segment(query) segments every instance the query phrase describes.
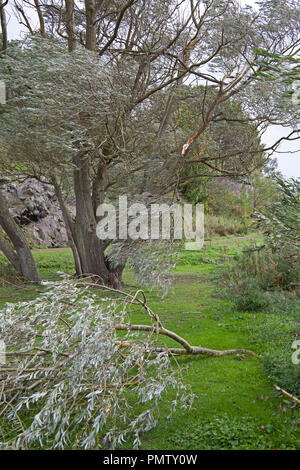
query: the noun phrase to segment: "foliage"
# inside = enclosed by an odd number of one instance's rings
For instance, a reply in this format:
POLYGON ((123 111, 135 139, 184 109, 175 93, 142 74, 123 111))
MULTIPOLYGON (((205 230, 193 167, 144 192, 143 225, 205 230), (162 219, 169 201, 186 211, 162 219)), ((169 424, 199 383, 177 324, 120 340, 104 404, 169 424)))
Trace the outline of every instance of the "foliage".
MULTIPOLYGON (((180 193, 187 199, 195 203, 201 202, 206 203, 208 210, 214 214, 228 215, 227 205, 231 205, 232 213, 237 216, 241 214, 234 213, 233 202, 239 205, 238 197, 227 189, 226 179, 214 179, 216 175, 231 176, 231 172, 238 174, 248 174, 256 168, 262 168, 266 162, 262 152, 263 148, 258 131, 252 123, 246 110, 238 100, 233 98, 222 103, 218 109, 218 116, 213 125, 202 134, 189 159, 188 165, 183 168, 182 173, 183 182, 180 186, 180 193), (218 162, 215 157, 224 153, 229 156, 224 161, 218 162), (245 150, 237 161, 236 156, 243 143, 245 150), (220 199, 224 203, 224 197, 230 200, 230 196, 236 200, 220 205, 220 199), (211 158, 216 161, 207 168, 206 161, 211 158), (216 195, 218 200, 214 202, 216 195)), ((193 127, 203 100, 209 105, 218 94, 214 89, 207 89, 203 86, 197 87, 186 87, 182 92, 182 98, 174 117, 177 129, 188 130, 191 135, 193 127)), ((231 182, 243 185, 243 181, 237 178, 231 182)))
POLYGON ((281 199, 270 205, 263 210, 259 211, 255 214, 256 226, 264 233, 267 244, 275 248, 280 249, 287 246, 293 247, 295 253, 298 257, 300 246, 300 179, 294 179, 286 180, 276 177, 277 187, 281 199))
MULTIPOLYGON (((299 109, 299 102, 300 96, 299 92, 300 88, 300 59, 298 55, 294 56, 289 54, 289 50, 285 51, 285 53, 277 53, 261 48, 256 48, 254 49, 258 57, 255 64, 261 65, 264 70, 256 73, 259 80, 279 80, 287 84, 292 85, 292 89, 288 89, 285 94, 285 102, 293 100, 295 106, 299 109)), ((298 119, 299 117, 299 110, 298 112, 298 119)))
POLYGON ((266 373, 268 377, 272 382, 277 384, 295 396, 300 397, 300 369, 299 365, 293 364, 291 360, 291 351, 290 349, 287 351, 282 350, 280 351, 276 350, 276 351, 272 353, 268 353, 263 356, 262 360, 266 373))
MULTIPOLYGON (((11 45, 1 60, 1 74, 6 83, 8 94, 7 104, 1 118, 2 124, 0 133, 2 144, 10 155, 13 146, 14 161, 25 162, 30 173, 42 171, 45 176, 52 166, 51 172, 57 169, 61 171, 72 170, 72 158, 79 150, 86 151, 93 145, 103 122, 105 108, 107 120, 112 114, 113 90, 103 86, 108 84, 109 68, 104 69, 93 53, 83 48, 79 48, 72 54, 68 54, 63 43, 35 37, 24 42, 11 45), (16 122, 18 122, 18 133, 11 137, 16 122)), ((122 99, 120 92, 119 101, 121 107, 122 99)), ((5 163, 8 168, 10 156, 5 163)))
POLYGON ((260 320, 256 317, 249 325, 249 332, 253 346, 251 346, 261 353, 264 369, 270 381, 286 390, 293 395, 300 396, 300 369, 299 364, 292 363, 292 345, 295 339, 299 339, 299 321, 300 299, 296 292, 282 293, 273 292, 269 296, 269 304, 260 320))
POLYGON ((233 307, 240 311, 261 312, 265 318, 260 322, 256 320, 249 325, 249 333, 256 350, 261 348, 263 366, 270 380, 294 395, 299 396, 300 392, 300 371, 299 366, 292 363, 291 357, 292 353, 291 346, 293 341, 299 336, 299 320, 300 302, 298 286, 299 278, 299 259, 295 254, 293 248, 286 246, 280 250, 273 250, 266 246, 259 249, 250 249, 235 257, 232 265, 220 274, 223 284, 221 291, 223 297, 233 303, 233 307))
POLYGON ((205 225, 204 229, 206 238, 212 238, 216 236, 220 236, 239 235, 244 235, 248 233, 251 228, 249 222, 247 225, 247 220, 242 218, 240 219, 232 217, 228 217, 220 215, 205 214, 205 225))
POLYGON ((62 282, 56 283, 42 295, 33 301, 7 305, 0 313, 2 337, 6 344, 8 360, 6 366, 1 366, 2 390, 1 412, 3 426, 17 427, 18 431, 2 436, 1 448, 31 448, 36 446, 55 449, 77 448, 92 449, 104 446, 117 447, 130 438, 134 439, 134 448, 140 445, 140 435, 157 424, 158 407, 164 393, 170 388, 176 391, 169 409, 170 415, 177 405, 187 407, 192 397, 166 353, 151 354, 152 334, 138 342, 130 331, 125 331, 125 337, 117 338, 114 325, 125 321, 135 303, 115 301, 110 298, 102 298, 99 306, 94 295, 88 292, 88 287, 81 286, 65 278, 62 282), (121 346, 125 342, 131 346, 122 352, 121 346))
POLYGON ((279 251, 275 251, 268 247, 260 246, 262 247, 246 250, 241 254, 236 257, 231 266, 224 270, 221 275, 225 297, 233 302, 239 310, 257 310, 265 308, 269 303, 269 297, 266 291, 287 290, 293 289, 297 284, 299 277, 299 259, 291 248, 286 248, 279 251))
POLYGON ((272 166, 270 163, 264 167, 264 172, 256 171, 249 175, 248 179, 251 186, 250 198, 252 210, 251 213, 252 215, 253 210, 262 210, 266 207, 274 203, 280 199, 280 195, 277 188, 276 180, 274 177, 274 173, 277 166, 277 161, 272 157, 272 166))
POLYGON ((233 280, 227 285, 223 292, 224 294, 224 298, 233 302, 236 308, 241 311, 257 311, 263 309, 269 305, 269 299, 265 292, 262 291, 257 280, 258 279, 245 278, 238 281, 233 280))
POLYGON ((263 210, 280 199, 276 182, 273 177, 265 173, 275 169, 268 163, 264 163, 263 170, 257 170, 248 175, 246 179, 207 178, 201 177, 190 183, 186 187, 184 193, 184 197, 194 203, 200 202, 204 204, 205 210, 205 235, 208 239, 214 236, 227 236, 233 234, 246 234, 253 229, 253 221, 251 218, 253 211, 263 210))

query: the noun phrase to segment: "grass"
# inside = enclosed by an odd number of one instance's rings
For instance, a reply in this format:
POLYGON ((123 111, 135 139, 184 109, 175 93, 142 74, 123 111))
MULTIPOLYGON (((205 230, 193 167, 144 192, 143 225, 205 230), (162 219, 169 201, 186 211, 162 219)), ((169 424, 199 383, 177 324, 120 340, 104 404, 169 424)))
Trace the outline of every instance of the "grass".
MULTIPOLYGON (((243 357, 230 356, 217 358, 196 356, 194 357, 181 357, 177 360, 184 368, 185 381, 191 385, 193 392, 197 395, 192 408, 189 412, 178 410, 171 420, 167 418, 171 409, 166 396, 161 408, 158 426, 145 435, 142 442, 143 449, 240 449, 283 449, 287 448, 300 449, 300 434, 296 424, 299 414, 292 415, 289 409, 283 413, 284 401, 277 395, 261 361, 249 356, 243 357)), ((179 333, 192 344, 217 349, 247 348, 262 354, 269 351, 268 337, 260 337, 260 327, 266 323, 266 312, 235 312, 229 301, 224 301, 218 293, 215 278, 216 273, 222 268, 222 261, 230 262, 230 258, 243 249, 247 242, 231 243, 227 246, 207 246, 203 252, 185 252, 173 273, 174 280, 172 288, 166 298, 162 300, 153 292, 147 292, 148 305, 158 313, 165 327, 179 333)), ((58 271, 73 272, 72 253, 34 253, 42 279, 51 280, 59 279, 58 271)), ((24 286, 18 289, 11 287, 0 287, 0 306, 7 301, 16 301, 34 298, 44 287, 24 286)), ((137 313, 131 320, 136 323, 143 323, 147 321, 141 313, 137 313)), ((134 281, 131 271, 126 271, 124 281, 132 286, 134 281)), ((166 340, 167 344, 172 345, 171 340, 166 340)), ((127 443, 127 448, 131 448, 131 443, 127 443)))

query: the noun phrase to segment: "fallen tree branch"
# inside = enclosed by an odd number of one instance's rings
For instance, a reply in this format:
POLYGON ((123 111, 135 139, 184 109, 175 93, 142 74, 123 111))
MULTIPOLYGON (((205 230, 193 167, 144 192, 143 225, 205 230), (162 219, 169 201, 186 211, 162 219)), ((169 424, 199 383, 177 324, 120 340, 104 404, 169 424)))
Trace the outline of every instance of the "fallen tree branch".
POLYGON ((275 390, 281 393, 281 394, 286 396, 295 402, 299 405, 300 405, 300 399, 299 399, 286 391, 278 386, 276 385, 274 385, 275 390))
MULTIPOLYGON (((148 350, 153 353, 159 353, 166 352, 171 355, 205 355, 213 357, 218 357, 230 355, 237 355, 241 354, 250 355, 256 358, 260 358, 257 354, 250 350, 244 349, 239 349, 217 350, 200 346, 193 346, 185 339, 176 333, 163 327, 162 323, 157 313, 154 313, 148 306, 146 302, 146 296, 143 290, 139 290, 133 295, 117 289, 100 284, 87 282, 83 284, 86 287, 95 287, 100 288, 120 294, 124 296, 128 299, 128 303, 134 305, 139 305, 155 323, 151 325, 137 325, 121 323, 115 324, 114 328, 119 331, 142 331, 149 332, 153 334, 167 336, 182 346, 182 348, 156 347, 152 347, 148 350), (138 298, 141 293, 142 299, 138 298)), ((128 348, 132 347, 131 342, 117 341, 120 348, 128 348)), ((38 352, 35 355, 51 354, 51 351, 43 350, 37 347, 33 349, 38 352)), ((29 351, 10 352, 9 355, 29 355, 33 350, 29 351)), ((70 325, 60 317, 60 318, 68 327, 70 330, 70 325)), ((67 354, 60 354, 67 356, 67 354)))
MULTIPOLYGON (((151 348, 151 352, 156 353, 166 352, 172 355, 205 355, 215 357, 230 355, 246 354, 254 357, 259 358, 257 354, 250 350, 244 349, 216 350, 199 346, 192 346, 183 338, 176 333, 165 328, 163 326, 158 314, 152 311, 148 306, 146 302, 146 295, 142 289, 137 290, 134 296, 128 293, 105 285, 92 282, 87 282, 82 285, 86 286, 100 288, 123 295, 127 298, 130 304, 140 305, 146 312, 149 317, 156 322, 156 325, 143 325, 121 324, 116 324, 114 329, 122 331, 130 330, 139 331, 146 331, 169 337, 181 345, 184 349, 176 348, 151 348), (142 299, 138 298, 139 294, 142 294, 142 299)), ((127 342, 119 342, 120 347, 126 348, 130 348, 131 344, 127 342)))
MULTIPOLYGON (((116 324, 115 326, 116 330, 125 331, 149 331, 158 334, 164 335, 172 339, 182 345, 184 349, 176 348, 151 348, 151 352, 157 352, 155 353, 166 352, 176 355, 201 355, 199 354, 215 357, 238 354, 247 354, 257 358, 259 357, 257 354, 250 350, 242 349, 216 350, 199 346, 193 346, 189 344, 186 340, 175 333, 162 327, 157 328, 153 326, 147 325, 116 324)), ((120 342, 120 347, 131 347, 130 343, 124 342, 120 342)))

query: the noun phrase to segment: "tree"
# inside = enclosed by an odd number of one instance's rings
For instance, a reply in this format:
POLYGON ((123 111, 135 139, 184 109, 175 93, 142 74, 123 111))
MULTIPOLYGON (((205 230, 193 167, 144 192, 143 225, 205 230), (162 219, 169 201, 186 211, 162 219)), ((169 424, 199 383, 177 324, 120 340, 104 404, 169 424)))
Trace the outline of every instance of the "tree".
MULTIPOLYGON (((214 192, 214 186, 221 194, 225 187, 217 188, 218 182, 212 180, 219 176, 222 182, 233 170, 237 176, 228 177, 241 182, 266 165, 266 159, 263 152, 264 148, 260 140, 259 132, 256 127, 251 121, 251 117, 238 101, 229 99, 219 106, 219 116, 214 123, 198 140, 198 147, 190 152, 189 164, 183 167, 179 189, 184 196, 195 203, 207 201, 208 193, 214 192), (217 158, 225 153, 229 155, 240 150, 244 145, 244 151, 238 160, 235 156, 222 159, 217 158), (209 167, 207 172, 207 165, 199 160, 202 156, 208 161, 209 167)), ((209 94, 214 98, 215 90, 207 90, 203 87, 199 87, 194 93, 190 86, 183 90, 183 99, 175 113, 176 126, 191 134, 204 96, 209 94)))
POLYGON ((279 199, 278 189, 274 177, 266 175, 262 171, 257 171, 252 174, 249 178, 249 182, 251 185, 251 192, 250 197, 252 204, 252 209, 255 210, 263 210, 263 208, 267 206, 279 199))
MULTIPOLYGON (((102 200, 115 200, 117 195, 126 193, 135 200, 161 200, 186 181, 182 169, 199 162, 209 175, 239 176, 242 172, 240 162, 246 156, 249 163, 248 171, 255 170, 258 152, 266 161, 278 146, 279 141, 268 148, 258 149, 258 138, 270 123, 285 125, 295 120, 295 110, 292 105, 283 107, 280 98, 288 86, 282 82, 257 82, 257 74, 266 71, 266 65, 254 63, 259 57, 254 48, 267 48, 274 53, 294 54, 299 24, 299 5, 293 1, 261 2, 260 11, 240 7, 237 2, 226 0, 208 2, 180 1, 155 2, 146 0, 86 2, 76 5, 71 2, 64 4, 51 0, 42 4, 34 3, 40 22, 39 31, 35 32, 22 5, 16 2, 16 7, 28 29, 29 36, 39 34, 43 39, 26 43, 6 54, 1 60, 1 69, 12 91, 8 104, 5 127, 1 134, 10 155, 22 157, 28 172, 38 177, 50 177, 63 204, 65 185, 72 187, 76 198, 76 219, 74 223, 62 206, 78 272, 99 275, 104 282, 119 286, 126 256, 120 256, 120 263, 111 263, 112 257, 105 254, 106 244, 98 240, 95 233, 97 207, 102 200), (216 136, 218 128, 238 121, 241 137, 252 126, 254 135, 248 139, 229 138, 229 143, 219 145, 219 153, 202 151, 202 146, 207 146, 208 135, 216 136), (191 96, 200 106, 194 110, 194 126, 187 130, 176 125, 175 116, 183 97, 180 92, 188 82, 191 96), (226 102, 241 103, 243 115, 235 118, 224 111, 226 102), (20 131, 13 141, 9 138, 17 123, 20 131), (199 153, 196 160, 192 149, 199 153)), ((292 140, 298 135, 296 128, 286 139, 292 140)))

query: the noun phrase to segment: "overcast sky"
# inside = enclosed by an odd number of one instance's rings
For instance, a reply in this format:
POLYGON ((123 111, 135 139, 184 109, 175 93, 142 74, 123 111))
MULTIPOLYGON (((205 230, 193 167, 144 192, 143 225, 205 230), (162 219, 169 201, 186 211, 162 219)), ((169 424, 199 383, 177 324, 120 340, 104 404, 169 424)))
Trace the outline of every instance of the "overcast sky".
MULTIPOLYGON (((278 163, 278 168, 285 177, 295 177, 300 178, 300 141, 289 142, 283 141, 279 148, 280 154, 273 154, 276 156, 278 163), (287 153, 291 151, 294 153, 287 153)), ((6 10, 8 19, 8 35, 9 39, 19 39, 26 30, 24 26, 19 24, 16 18, 11 13, 9 4, 6 10)), ((280 127, 282 126, 270 126, 266 133, 263 135, 262 140, 267 146, 271 146, 279 138, 288 135, 291 129, 280 127)), ((241 3, 245 5, 254 5, 256 0, 241 0, 241 3)), ((35 16, 33 10, 30 16, 32 20, 35 16)))

